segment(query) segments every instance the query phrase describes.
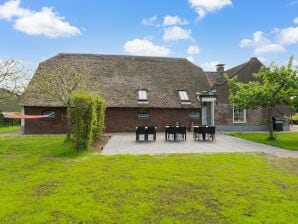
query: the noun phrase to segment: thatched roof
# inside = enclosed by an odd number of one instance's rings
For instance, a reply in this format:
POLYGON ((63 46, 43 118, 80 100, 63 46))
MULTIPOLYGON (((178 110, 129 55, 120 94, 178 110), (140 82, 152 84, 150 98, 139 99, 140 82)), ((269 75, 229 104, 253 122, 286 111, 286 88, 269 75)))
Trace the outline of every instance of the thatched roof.
MULTIPOLYGON (((146 57, 140 56, 126 56, 104 55, 80 54, 60 54, 47 60, 40 64, 35 75, 39 75, 38 70, 51 67, 59 63, 77 65, 82 65, 91 70, 91 78, 96 81, 99 86, 98 94, 103 96, 107 103, 108 107, 130 107, 134 108, 139 107, 162 108, 199 108, 200 104, 197 98, 197 93, 209 90, 210 86, 206 77, 202 69, 185 59, 177 58, 146 57), (138 103, 137 93, 139 89, 147 89, 149 97, 148 104, 142 104, 138 103), (191 104, 187 105, 181 103, 178 93, 179 90, 187 90, 191 104)), ((21 104, 25 106, 63 106, 61 102, 47 99, 38 93, 31 92, 27 89, 22 97, 21 104)), ((29 85, 34 87, 34 76, 29 85)))
POLYGON ((264 66, 257 58, 253 57, 249 61, 242 64, 238 65, 223 72, 205 72, 207 78, 210 85, 212 86, 217 85, 221 85, 225 83, 226 83, 226 79, 224 78, 224 74, 227 74, 229 78, 236 76, 238 77, 238 80, 244 82, 252 80, 252 74, 253 74, 259 71, 262 66, 264 66))

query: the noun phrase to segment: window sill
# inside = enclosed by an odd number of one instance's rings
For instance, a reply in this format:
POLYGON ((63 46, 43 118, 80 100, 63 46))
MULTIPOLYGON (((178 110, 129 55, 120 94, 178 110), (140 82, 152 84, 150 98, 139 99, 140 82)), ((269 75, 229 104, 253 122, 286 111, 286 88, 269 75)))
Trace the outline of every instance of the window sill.
POLYGON ((233 121, 233 124, 246 124, 248 122, 244 121, 236 121, 238 122, 233 121))
POLYGON ((138 101, 138 104, 148 104, 150 102, 146 101, 138 101))

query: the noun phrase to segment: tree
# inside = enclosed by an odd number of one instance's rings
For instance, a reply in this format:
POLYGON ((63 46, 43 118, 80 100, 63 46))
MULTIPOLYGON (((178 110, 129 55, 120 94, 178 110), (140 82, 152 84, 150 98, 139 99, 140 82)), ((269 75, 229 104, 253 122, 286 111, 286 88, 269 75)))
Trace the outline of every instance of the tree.
POLYGON ((3 60, 5 61, 0 61, 0 88, 6 90, 4 91, 0 91, 0 104, 8 98, 15 94, 20 94, 23 91, 29 80, 29 74, 25 69, 21 62, 16 60, 3 60))
POLYGON ((268 67, 262 67, 258 73, 254 74, 256 81, 252 81, 248 83, 237 82, 237 77, 228 80, 229 90, 229 100, 231 104, 240 108, 247 109, 265 108, 268 112, 268 122, 267 122, 269 133, 269 139, 274 139, 273 133, 272 116, 272 112, 274 107, 284 104, 289 106, 293 103, 293 99, 298 96, 297 95, 298 84, 297 69, 293 67, 293 57, 291 57, 287 65, 280 67, 273 63, 268 67))
POLYGON ((69 140, 71 136, 71 115, 70 111, 71 107, 71 102, 70 97, 72 93, 80 91, 92 91, 93 87, 96 88, 94 83, 91 82, 90 77, 91 71, 84 66, 63 64, 59 63, 52 66, 46 66, 40 65, 35 75, 32 80, 35 85, 29 85, 28 91, 32 91, 42 95, 51 100, 59 101, 61 103, 67 108, 67 135, 66 140, 69 140))

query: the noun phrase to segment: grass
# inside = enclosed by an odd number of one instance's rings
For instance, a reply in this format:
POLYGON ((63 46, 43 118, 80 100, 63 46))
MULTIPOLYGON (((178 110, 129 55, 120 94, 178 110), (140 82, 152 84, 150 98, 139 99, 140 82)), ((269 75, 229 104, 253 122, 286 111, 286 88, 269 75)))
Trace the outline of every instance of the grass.
POLYGON ((261 143, 278 147, 289 150, 298 151, 298 132, 284 132, 276 133, 279 139, 279 145, 276 140, 267 140, 268 134, 267 132, 259 133, 261 132, 256 132, 254 133, 225 133, 227 134, 236 137, 244 139, 261 143))
POLYGON ((144 156, 104 156, 87 152, 79 154, 74 153, 71 143, 63 144, 64 136, 44 136, 42 137, 0 137, 0 223, 121 223, 125 224, 130 223, 228 223, 298 223, 298 158, 280 159, 259 154, 230 154, 196 155, 144 156))
POLYGON ((291 117, 295 120, 298 120, 298 113, 296 113, 296 114, 291 117))
POLYGON ((17 132, 21 130, 21 127, 19 126, 0 126, 0 134, 8 133, 17 132))

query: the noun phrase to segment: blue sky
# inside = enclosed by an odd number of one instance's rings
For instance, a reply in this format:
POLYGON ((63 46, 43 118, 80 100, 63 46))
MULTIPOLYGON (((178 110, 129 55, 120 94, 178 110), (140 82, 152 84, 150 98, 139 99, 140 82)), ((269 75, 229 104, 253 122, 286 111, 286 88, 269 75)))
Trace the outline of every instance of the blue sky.
POLYGON ((58 0, 45 0, 41 1, 31 0, 0 0, 0 59, 16 59, 24 61, 27 66, 34 68, 40 62, 59 53, 131 54, 156 56, 185 57, 207 70, 213 69, 216 63, 225 63, 229 67, 245 62, 251 57, 256 56, 266 64, 275 61, 280 64, 284 64, 291 55, 298 56, 298 0, 178 0, 88 0, 84 1, 58 0))

